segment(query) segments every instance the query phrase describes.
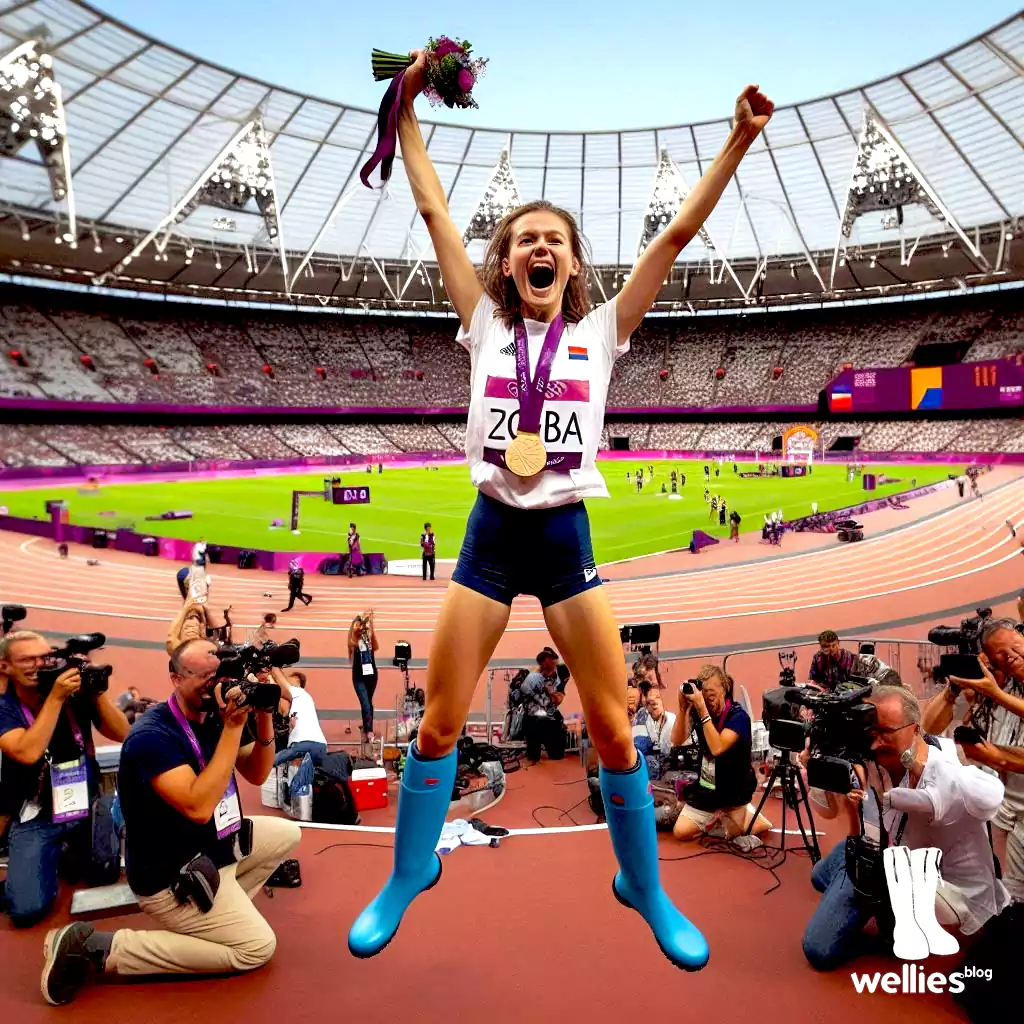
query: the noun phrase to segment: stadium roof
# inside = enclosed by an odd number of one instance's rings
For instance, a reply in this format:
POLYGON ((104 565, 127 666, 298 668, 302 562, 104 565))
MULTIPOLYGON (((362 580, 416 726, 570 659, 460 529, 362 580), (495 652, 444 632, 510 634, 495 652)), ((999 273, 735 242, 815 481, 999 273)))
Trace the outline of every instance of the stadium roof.
MULTIPOLYGON (((444 308, 444 292, 399 159, 386 194, 363 188, 357 172, 375 146, 376 112, 314 98, 226 70, 159 42, 76 0, 0 0, 0 109, 0 241, 0 260, 15 273, 211 297, 444 308)), ((812 301, 1007 281, 1024 277, 1024 66, 1024 13, 917 67, 859 88, 778 109, 705 227, 682 255, 660 298, 661 308, 812 301)), ((576 213, 593 248, 596 289, 609 296, 721 146, 730 124, 724 120, 617 132, 533 132, 423 123, 427 144, 473 256, 480 257, 489 225, 516 197, 548 199, 576 213)))

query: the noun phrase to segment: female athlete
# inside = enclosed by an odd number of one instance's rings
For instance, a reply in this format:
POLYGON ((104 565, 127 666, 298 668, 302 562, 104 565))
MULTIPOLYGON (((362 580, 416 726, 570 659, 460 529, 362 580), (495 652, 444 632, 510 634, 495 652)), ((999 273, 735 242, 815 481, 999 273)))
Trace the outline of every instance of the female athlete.
POLYGON ((710 956, 703 936, 672 904, 660 886, 654 812, 645 762, 637 756, 626 711, 623 655, 615 618, 594 561, 584 499, 609 495, 595 463, 612 367, 657 296, 675 260, 712 211, 747 150, 773 114, 773 103, 752 84, 737 98, 734 126, 723 148, 670 223, 643 253, 617 297, 593 310, 590 303, 583 243, 572 215, 541 201, 512 210, 497 226, 478 275, 447 208, 445 192, 425 148, 412 102, 424 85, 424 55, 415 52, 416 62, 405 74, 398 133, 407 177, 434 247, 448 296, 462 323, 458 341, 471 353, 472 389, 466 456, 478 492, 458 562, 439 615, 428 662, 425 712, 407 760, 398 807, 393 872, 381 892, 360 915, 349 933, 349 950, 358 957, 374 956, 392 939, 411 900, 438 882, 442 865, 434 851, 451 798, 457 765, 456 745, 478 681, 506 628, 513 598, 521 592, 539 597, 550 636, 577 681, 589 732, 601 759, 600 782, 613 846, 620 868, 613 882, 614 897, 643 916, 667 958, 682 969, 701 969, 710 956))

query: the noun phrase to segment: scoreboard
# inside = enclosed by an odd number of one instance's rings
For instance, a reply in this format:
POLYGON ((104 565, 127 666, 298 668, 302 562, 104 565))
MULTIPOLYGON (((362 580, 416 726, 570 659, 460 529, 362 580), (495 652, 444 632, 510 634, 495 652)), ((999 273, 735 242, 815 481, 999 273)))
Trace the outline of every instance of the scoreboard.
POLYGON ((909 368, 845 369, 827 387, 828 407, 832 413, 856 413, 956 410, 1006 409, 1024 407, 1024 368, 1013 361, 1004 360, 973 363, 961 363, 940 367, 909 368))

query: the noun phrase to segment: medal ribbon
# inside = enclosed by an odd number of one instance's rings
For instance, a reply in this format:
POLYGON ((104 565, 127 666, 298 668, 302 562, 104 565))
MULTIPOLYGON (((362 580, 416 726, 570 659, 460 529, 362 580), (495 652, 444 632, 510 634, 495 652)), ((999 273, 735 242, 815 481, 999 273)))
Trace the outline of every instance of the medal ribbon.
POLYGON ((537 434, 539 430, 544 399, 551 369, 564 328, 563 316, 559 313, 548 327, 537 365, 534 379, 530 379, 528 338, 525 324, 521 318, 516 319, 514 327, 516 364, 520 418, 518 432, 537 434))

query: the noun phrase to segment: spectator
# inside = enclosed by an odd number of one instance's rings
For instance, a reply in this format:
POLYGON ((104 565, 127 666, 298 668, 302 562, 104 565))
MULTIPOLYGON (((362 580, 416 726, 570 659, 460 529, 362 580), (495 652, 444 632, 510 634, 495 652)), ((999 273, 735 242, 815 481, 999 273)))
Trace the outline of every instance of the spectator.
POLYGON ((304 672, 292 670, 289 674, 289 683, 296 684, 291 686, 291 709, 288 742, 286 749, 277 753, 274 760, 275 766, 301 757, 308 753, 315 765, 319 765, 327 751, 327 742, 319 722, 315 704, 310 694, 306 690, 306 676, 304 672))
MULTIPOLYGON (((699 778, 684 790, 685 803, 673 830, 679 840, 693 840, 721 824, 727 838, 743 833, 750 825, 755 809, 749 803, 757 786, 751 762, 751 721, 745 710, 732 700, 733 680, 715 665, 705 665, 697 676, 702 688, 692 687, 692 694, 682 686, 679 691, 679 713, 672 730, 672 746, 683 745, 691 728, 696 731, 700 752, 699 778)), ((771 828, 771 824, 762 814, 754 823, 753 833, 757 835, 771 828)))
POLYGON ((271 770, 273 737, 270 713, 256 711, 253 737, 248 724, 250 709, 239 706, 237 686, 219 696, 214 684, 219 663, 212 642, 192 639, 171 653, 172 697, 148 713, 131 732, 122 749, 118 788, 125 820, 128 881, 142 909, 161 930, 99 932, 81 921, 50 933, 44 946, 43 995, 53 1006, 68 1003, 91 974, 108 973, 128 976, 218 974, 256 969, 269 961, 277 946, 273 931, 251 902, 298 841, 301 835, 295 822, 271 817, 243 818, 234 768, 252 785, 261 785, 271 770), (179 888, 187 877, 203 879, 187 894, 179 888), (198 893, 205 892, 211 906, 202 909, 198 893))
POLYGON ((0 638, 0 670, 8 679, 8 687, 0 697, 0 814, 11 815, 6 892, 8 912, 15 926, 30 926, 47 915, 58 893, 58 869, 65 844, 83 866, 91 862, 91 810, 99 788, 99 768, 95 758, 92 727, 114 742, 122 742, 129 732, 128 721, 107 693, 81 693, 81 675, 76 667, 61 673, 47 690, 40 686, 39 675, 51 654, 50 644, 39 634, 21 629, 0 638))
POLYGON ((348 641, 348 652, 351 663, 353 684, 361 709, 363 735, 366 742, 371 743, 375 740, 373 698, 378 679, 378 673, 374 654, 380 645, 374 629, 374 618, 372 609, 354 618, 350 626, 348 641))
MULTIPOLYGON (((882 824, 896 847, 903 843, 910 851, 911 871, 917 873, 918 852, 935 847, 941 851, 942 878, 936 890, 933 907, 915 909, 915 919, 924 927, 929 917, 944 928, 957 927, 965 936, 975 933, 991 917, 1000 913, 1008 901, 1006 891, 996 877, 985 823, 995 816, 1003 796, 1002 782, 972 766, 960 765, 955 752, 921 730, 921 709, 915 696, 904 687, 878 687, 868 699, 877 708, 877 721, 872 730, 871 759, 893 785, 881 797, 881 823, 872 798, 852 797, 863 801, 865 823, 882 824)), ((815 868, 811 879, 823 896, 804 934, 803 950, 812 967, 828 971, 848 961, 861 947, 861 932, 879 907, 856 892, 847 873, 844 843, 840 843, 815 868)), ((853 831, 854 815, 849 813, 849 826, 853 831)))
POLYGON ((627 680, 626 685, 626 694, 627 712, 631 726, 634 724, 637 713, 641 709, 643 702, 643 696, 638 682, 635 677, 631 675, 627 680))
POLYGON ((854 665, 854 655, 848 650, 840 646, 838 635, 833 630, 824 630, 818 637, 820 648, 813 657, 808 678, 822 688, 834 691, 838 686, 849 681, 854 665))

